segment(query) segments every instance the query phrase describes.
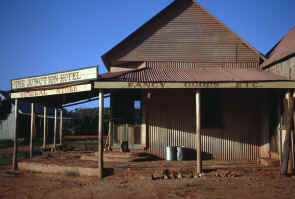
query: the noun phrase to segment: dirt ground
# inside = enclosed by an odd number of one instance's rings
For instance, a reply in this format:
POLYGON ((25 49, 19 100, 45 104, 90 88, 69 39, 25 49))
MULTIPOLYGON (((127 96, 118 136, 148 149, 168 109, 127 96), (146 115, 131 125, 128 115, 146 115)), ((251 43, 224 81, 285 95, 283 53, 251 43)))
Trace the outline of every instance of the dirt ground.
MULTIPOLYGON (((295 177, 283 177, 279 175, 279 168, 275 167, 258 167, 255 162, 239 161, 234 162, 222 161, 204 161, 204 168, 206 172, 202 177, 194 177, 195 161, 174 161, 154 160, 133 162, 125 161, 118 161, 114 160, 105 162, 105 168, 113 168, 113 172, 108 174, 104 179, 100 180, 95 177, 84 177, 72 175, 64 173, 54 175, 28 171, 11 172, 8 166, 4 166, 0 167, 0 199, 4 199, 15 198, 20 199, 55 198, 103 198, 107 199, 118 198, 131 198, 142 199, 154 198, 158 199, 189 198, 214 199, 239 198, 241 199, 252 198, 295 198, 295 177)), ((50 164, 70 165, 74 166, 95 167, 96 163, 93 161, 83 161, 79 158, 86 152, 60 152, 56 153, 46 153, 41 156, 35 157, 31 162, 50 164)))

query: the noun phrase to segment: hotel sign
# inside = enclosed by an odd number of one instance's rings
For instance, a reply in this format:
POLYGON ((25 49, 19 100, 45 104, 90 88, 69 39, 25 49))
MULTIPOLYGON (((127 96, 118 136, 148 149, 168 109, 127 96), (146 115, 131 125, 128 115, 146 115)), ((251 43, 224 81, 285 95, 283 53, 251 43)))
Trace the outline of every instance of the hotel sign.
POLYGON ((54 95, 58 95, 71 93, 75 93, 87 91, 91 91, 92 87, 91 84, 82 84, 84 85, 79 85, 71 86, 63 88, 51 89, 43 90, 39 90, 23 92, 17 92, 11 93, 11 97, 12 99, 21 98, 27 98, 38 97, 54 95))
POLYGON ((93 80, 97 79, 98 72, 97 71, 97 67, 91 67, 87 68, 70 71, 51 74, 32 77, 26 78, 15 79, 11 81, 11 89, 14 90, 20 89, 33 88, 47 86, 57 85, 61 84, 65 84, 73 82, 84 81, 89 80, 93 80))

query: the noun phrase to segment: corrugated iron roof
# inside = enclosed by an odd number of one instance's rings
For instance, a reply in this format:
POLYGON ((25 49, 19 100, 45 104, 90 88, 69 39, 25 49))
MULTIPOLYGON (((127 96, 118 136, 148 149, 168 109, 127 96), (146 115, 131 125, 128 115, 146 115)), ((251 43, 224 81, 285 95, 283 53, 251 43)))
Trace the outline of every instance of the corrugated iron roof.
POLYGON ((275 46, 268 54, 268 59, 262 64, 262 68, 264 68, 287 57, 295 53, 295 27, 293 27, 275 46))
POLYGON ((256 69, 229 69, 217 67, 195 67, 195 65, 190 64, 186 66, 178 67, 171 67, 167 66, 163 65, 159 65, 147 66, 146 68, 137 70, 120 72, 110 72, 100 75, 99 80, 106 81, 117 81, 140 82, 246 82, 269 81, 277 81, 288 80, 288 79, 279 75, 269 72, 263 71, 256 69))
POLYGON ((203 61, 208 59, 213 60, 222 59, 226 60, 230 59, 234 60, 238 58, 243 60, 258 59, 258 57, 265 60, 265 56, 235 33, 223 23, 210 13, 198 3, 192 0, 175 1, 123 40, 102 56, 105 65, 108 69, 112 66, 131 61, 147 61, 156 60, 167 61, 171 60, 178 61, 203 61))

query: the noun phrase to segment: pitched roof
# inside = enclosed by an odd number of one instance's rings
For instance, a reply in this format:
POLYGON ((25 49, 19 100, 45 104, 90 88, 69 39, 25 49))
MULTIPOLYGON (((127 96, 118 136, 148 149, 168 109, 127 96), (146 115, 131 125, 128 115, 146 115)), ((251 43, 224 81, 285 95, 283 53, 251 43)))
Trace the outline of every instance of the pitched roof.
MULTIPOLYGON (((206 54, 210 53, 216 56, 220 56, 224 59, 231 59, 229 55, 234 51, 233 43, 240 43, 240 51, 241 55, 250 57, 254 55, 263 59, 265 59, 264 55, 257 50, 247 42, 240 37, 214 16, 193 0, 176 0, 139 28, 102 56, 102 58, 107 68, 111 66, 119 60, 122 61, 170 61, 170 59, 177 58, 173 53, 177 53, 186 58, 196 57, 196 54, 200 54, 201 58, 206 54), (170 51, 160 56, 163 51, 168 51, 168 49, 173 49, 172 54, 170 51), (190 13, 180 16, 183 13, 191 8, 190 13), (170 22, 178 17, 177 24, 170 22), (147 55, 153 55, 148 60, 144 59, 147 55), (210 45, 210 48, 204 48, 204 44, 210 45), (171 25, 164 30, 162 27, 171 25), (146 45, 144 47, 140 48, 138 47, 143 45, 146 45), (139 59, 140 60, 131 60, 134 58, 139 59), (164 58, 169 60, 160 60, 164 58), (180 42, 179 38, 183 38, 180 42), (228 40, 225 44, 224 40, 228 40)), ((188 60, 192 61, 196 62, 196 60, 188 60)))
POLYGON ((263 71, 256 69, 226 69, 218 67, 203 67, 195 66, 191 64, 183 64, 181 68, 173 66, 172 67, 173 63, 165 63, 167 64, 155 65, 150 65, 143 69, 134 70, 130 71, 118 72, 110 72, 103 74, 99 76, 99 81, 116 81, 139 82, 248 82, 271 81, 283 81, 288 79, 279 75, 269 72, 263 71))
POLYGON ((261 65, 263 69, 264 68, 273 64, 285 58, 294 54, 295 54, 295 25, 270 51, 267 55, 268 59, 261 65))

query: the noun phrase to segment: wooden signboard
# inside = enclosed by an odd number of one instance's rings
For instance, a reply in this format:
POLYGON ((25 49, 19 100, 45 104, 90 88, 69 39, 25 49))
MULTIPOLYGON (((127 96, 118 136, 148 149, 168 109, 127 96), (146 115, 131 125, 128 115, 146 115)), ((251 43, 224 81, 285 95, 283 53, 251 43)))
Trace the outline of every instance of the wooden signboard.
POLYGON ((11 89, 14 90, 20 89, 33 88, 47 86, 57 85, 61 84, 65 84, 73 82, 84 81, 89 80, 93 80, 97 79, 97 67, 88 67, 90 68, 86 68, 75 70, 70 71, 51 74, 32 77, 26 78, 15 79, 11 81, 11 89))
POLYGON ((94 88, 101 89, 156 89, 179 88, 232 88, 295 88, 295 82, 286 81, 282 81, 256 82, 109 82, 98 81, 94 83, 94 88))
POLYGON ((71 93, 75 93, 87 91, 91 91, 91 84, 84 84, 82 85, 78 85, 62 88, 55 89, 41 90, 33 91, 21 92, 17 92, 11 93, 11 97, 12 99, 23 98, 28 98, 45 96, 54 95, 66 94, 71 93))

